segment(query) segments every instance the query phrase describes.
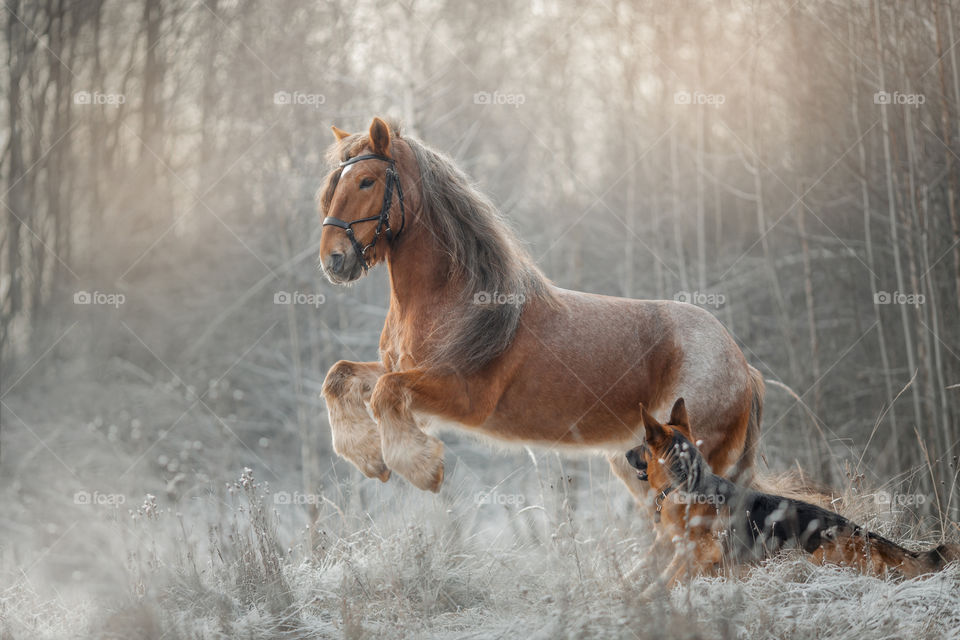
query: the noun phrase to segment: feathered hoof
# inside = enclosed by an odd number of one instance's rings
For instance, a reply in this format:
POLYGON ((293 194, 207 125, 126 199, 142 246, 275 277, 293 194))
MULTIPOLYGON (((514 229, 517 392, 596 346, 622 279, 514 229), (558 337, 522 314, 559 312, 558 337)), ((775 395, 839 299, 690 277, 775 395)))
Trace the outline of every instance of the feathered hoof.
POLYGON ((443 444, 440 440, 427 436, 427 441, 418 455, 408 457, 398 464, 391 466, 418 489, 439 493, 444 477, 443 444))

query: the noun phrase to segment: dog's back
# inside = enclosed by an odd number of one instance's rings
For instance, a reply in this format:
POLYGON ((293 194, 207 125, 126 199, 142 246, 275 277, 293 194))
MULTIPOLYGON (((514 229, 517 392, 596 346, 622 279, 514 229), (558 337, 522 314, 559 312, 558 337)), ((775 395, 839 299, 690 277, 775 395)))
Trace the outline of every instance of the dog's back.
POLYGON ((825 543, 839 535, 852 535, 857 528, 850 521, 836 513, 813 504, 787 497, 764 493, 742 487, 718 476, 712 476, 716 485, 723 486, 722 519, 726 532, 726 551, 735 558, 741 561, 760 559, 784 549, 798 547, 811 554, 825 543))
MULTIPOLYGON (((856 566, 863 571, 879 574, 887 570, 894 570, 911 577, 939 570, 949 563, 960 559, 960 546, 945 544, 927 551, 914 552, 863 528, 837 513, 800 500, 751 490, 714 474, 701 458, 690 461, 693 467, 701 466, 699 472, 688 477, 696 482, 686 487, 687 492, 717 504, 719 520, 723 531, 724 550, 730 558, 738 562, 754 561, 768 557, 784 549, 799 548, 813 555, 818 562, 856 566)), ((701 454, 693 447, 690 454, 695 458, 701 454)))

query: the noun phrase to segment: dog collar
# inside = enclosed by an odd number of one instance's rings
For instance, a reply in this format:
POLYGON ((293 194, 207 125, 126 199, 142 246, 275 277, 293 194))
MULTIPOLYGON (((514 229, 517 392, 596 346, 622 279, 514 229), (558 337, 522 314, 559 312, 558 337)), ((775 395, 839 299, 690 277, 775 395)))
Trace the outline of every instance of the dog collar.
POLYGON ((655 510, 654 521, 659 524, 661 517, 661 513, 664 501, 667 497, 675 488, 673 485, 669 485, 658 494, 655 500, 656 512, 655 510))

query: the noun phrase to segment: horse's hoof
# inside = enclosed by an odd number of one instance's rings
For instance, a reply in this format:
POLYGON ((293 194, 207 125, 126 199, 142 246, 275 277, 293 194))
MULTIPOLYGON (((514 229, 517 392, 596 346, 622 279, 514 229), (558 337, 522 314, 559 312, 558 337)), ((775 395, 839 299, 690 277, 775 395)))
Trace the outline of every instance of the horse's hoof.
POLYGON ((439 493, 442 484, 444 479, 444 470, 445 472, 443 457, 444 446, 442 442, 438 440, 435 443, 435 454, 436 464, 433 475, 433 484, 428 488, 435 493, 439 493))
POLYGON ((435 493, 439 493, 444 477, 444 466, 442 458, 435 476, 435 484, 429 490, 435 493))
POLYGON ((391 471, 378 454, 374 460, 367 458, 363 458, 347 457, 347 459, 355 465, 366 477, 379 479, 382 482, 387 482, 391 475, 391 471))
POLYGON ((432 438, 432 450, 426 458, 426 464, 419 470, 415 471, 409 479, 412 483, 420 489, 430 491, 435 493, 439 492, 444 479, 443 444, 440 440, 432 438))

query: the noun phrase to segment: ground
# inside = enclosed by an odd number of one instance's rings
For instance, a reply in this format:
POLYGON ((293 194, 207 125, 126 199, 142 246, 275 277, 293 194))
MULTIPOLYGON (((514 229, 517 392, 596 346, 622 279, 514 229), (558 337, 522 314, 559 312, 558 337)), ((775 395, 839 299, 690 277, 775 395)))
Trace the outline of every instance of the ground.
MULTIPOLYGON (((58 367, 5 397, 0 535, 0 639, 49 638, 475 638, 960 638, 960 566, 912 582, 864 577, 845 569, 816 567, 800 556, 779 557, 735 578, 698 579, 671 592, 642 593, 653 583, 652 526, 600 458, 569 459, 538 450, 500 451, 448 434, 447 480, 439 496, 416 491, 397 477, 386 484, 365 478, 329 453, 329 435, 319 434, 323 473, 312 492, 303 491, 296 438, 248 419, 243 392, 221 379, 215 394, 202 396, 217 414, 196 408, 195 391, 116 365, 109 388, 81 368, 58 367)), ((852 484, 843 490, 846 507, 873 528, 919 547, 938 541, 942 529, 955 541, 957 526, 883 504, 852 484)))

